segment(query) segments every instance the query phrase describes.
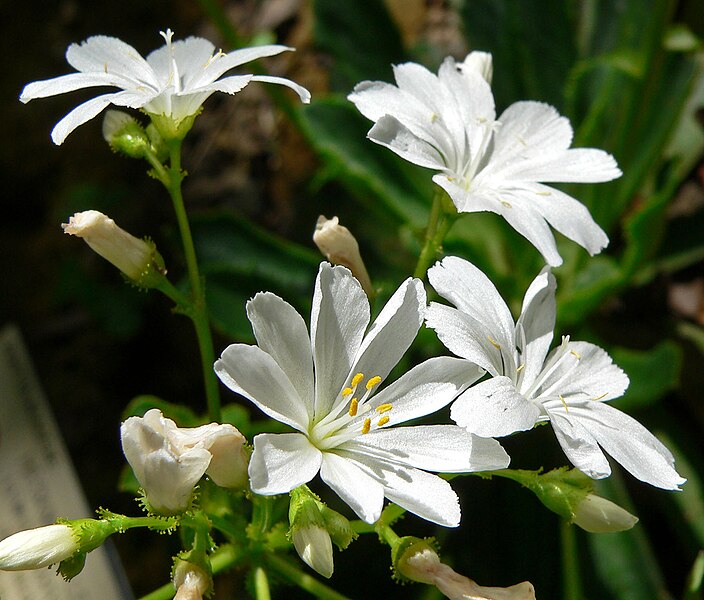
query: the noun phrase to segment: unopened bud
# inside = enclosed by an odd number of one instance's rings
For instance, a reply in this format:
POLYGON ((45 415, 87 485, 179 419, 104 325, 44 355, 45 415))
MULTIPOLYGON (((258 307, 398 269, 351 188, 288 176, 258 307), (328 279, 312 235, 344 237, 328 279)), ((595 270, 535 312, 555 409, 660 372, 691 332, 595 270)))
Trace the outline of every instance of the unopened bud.
POLYGON ((193 563, 183 560, 178 560, 174 570, 173 583, 176 593, 173 600, 201 600, 211 587, 211 578, 209 574, 193 563))
POLYGON ((573 523, 585 530, 592 533, 602 533, 624 531, 630 529, 638 522, 638 518, 616 504, 602 497, 589 493, 576 507, 573 523))
POLYGON ((337 546, 343 548, 348 545, 354 535, 349 528, 349 523, 343 523, 333 516, 338 514, 328 508, 303 484, 290 492, 289 518, 290 526, 290 536, 301 559, 314 570, 324 577, 328 578, 332 576, 334 567, 333 559, 332 540, 328 522, 335 530, 335 539, 337 546), (345 535, 345 529, 349 530, 350 536, 345 535), (328 512, 327 521, 324 512, 328 512))
POLYGON ((491 53, 478 51, 470 52, 462 63, 463 70, 472 71, 480 75, 491 85, 493 74, 493 62, 491 53))
POLYGON ((438 555, 430 544, 421 540, 408 545, 395 564, 397 572, 412 581, 435 585, 441 593, 451 600, 535 600, 535 592, 532 584, 526 581, 506 588, 481 586, 472 580, 455 572, 452 568, 441 562, 438 555))
POLYGON ((359 251, 359 246, 355 238, 347 228, 339 224, 338 216, 329 219, 321 214, 318 219, 313 237, 314 242, 325 257, 332 263, 349 268, 353 275, 360 283, 368 296, 373 295, 372 285, 367 271, 359 251))
POLYGON ((143 287, 154 287, 158 279, 162 279, 165 273, 163 260, 152 243, 136 238, 116 225, 114 221, 98 211, 90 210, 74 214, 62 227, 65 233, 83 238, 92 249, 115 266, 134 283, 143 287))
POLYGON ((71 527, 65 524, 56 524, 18 532, 0 541, 0 569, 10 571, 38 569, 60 562, 73 556, 79 549, 79 542, 71 527))
POLYGON ((103 121, 102 133, 104 138, 114 151, 122 153, 132 158, 143 158, 150 149, 151 145, 148 135, 142 126, 130 115, 121 111, 113 110, 108 110, 105 114, 103 121))

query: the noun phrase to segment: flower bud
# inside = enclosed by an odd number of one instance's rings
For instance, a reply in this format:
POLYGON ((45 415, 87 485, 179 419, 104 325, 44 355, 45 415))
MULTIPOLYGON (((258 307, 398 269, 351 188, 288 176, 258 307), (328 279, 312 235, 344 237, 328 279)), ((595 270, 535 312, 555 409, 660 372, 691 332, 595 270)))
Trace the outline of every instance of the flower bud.
POLYGON ((357 241, 348 229, 340 224, 337 215, 330 220, 321 214, 318 219, 313 237, 314 242, 322 253, 331 263, 344 266, 350 269, 355 278, 359 281, 368 296, 373 294, 372 284, 365 266, 360 254, 357 241))
POLYGON ((173 583, 176 593, 173 600, 201 600, 211 587, 211 579, 210 575, 193 563, 183 560, 177 560, 177 564, 174 570, 173 583))
POLYGON ((638 518, 616 504, 602 497, 589 493, 576 507, 573 523, 585 530, 592 533, 600 533, 624 531, 630 529, 638 522, 638 518))
POLYGON ((18 532, 0 541, 0 570, 16 571, 42 568, 69 558, 79 550, 79 541, 72 528, 66 524, 56 524, 18 532))
POLYGON ((189 506, 195 485, 204 474, 209 474, 216 484, 226 487, 242 487, 246 482, 246 453, 243 435, 232 425, 213 423, 195 428, 178 428, 173 420, 164 417, 159 409, 151 409, 142 417, 130 417, 121 426, 122 447, 126 457, 146 495, 147 502, 154 512, 168 515, 184 512, 189 506))
POLYGON ((326 527, 325 519, 320 509, 324 504, 303 484, 290 492, 289 518, 290 526, 290 535, 296 550, 302 560, 314 570, 326 578, 331 577, 334 569, 331 536, 326 527))
POLYGON ((441 562, 438 555, 429 543, 415 538, 402 538, 402 545, 404 540, 410 540, 401 554, 395 561, 395 567, 398 573, 410 580, 436 586, 441 593, 452 600, 465 600, 469 598, 473 600, 535 600, 535 592, 533 586, 528 582, 523 582, 506 588, 481 586, 472 580, 457 573, 450 567, 441 562))
POLYGON ((463 70, 466 70, 475 72, 482 76, 491 85, 493 74, 493 62, 491 53, 478 51, 474 51, 469 53, 462 64, 463 70))
POLYGON ((134 283, 143 287, 153 287, 158 279, 162 279, 165 273, 163 260, 152 243, 136 238, 116 225, 114 221, 98 211, 90 210, 74 214, 62 227, 65 233, 83 238, 92 249, 116 267, 134 283))
POLYGON ((108 110, 105 114, 103 121, 102 133, 104 138, 114 151, 122 153, 131 158, 143 158, 150 149, 151 145, 149 138, 143 127, 130 115, 121 111, 113 110, 108 110))

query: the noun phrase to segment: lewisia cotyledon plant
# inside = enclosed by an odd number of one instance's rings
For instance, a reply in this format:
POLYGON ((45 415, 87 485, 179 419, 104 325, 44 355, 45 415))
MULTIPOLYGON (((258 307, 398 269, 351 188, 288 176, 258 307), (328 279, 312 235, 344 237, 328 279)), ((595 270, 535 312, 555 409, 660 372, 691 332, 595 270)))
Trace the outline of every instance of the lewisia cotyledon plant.
POLYGON ((571 341, 565 336, 561 344, 548 354, 553 336, 556 315, 555 280, 547 268, 538 275, 526 292, 520 317, 515 324, 507 306, 490 280, 468 261, 455 257, 447 257, 428 271, 429 281, 438 293, 458 308, 432 303, 428 307, 426 323, 452 352, 485 369, 491 377, 466 390, 452 406, 451 417, 455 422, 480 436, 499 437, 530 429, 538 422, 549 421, 568 459, 579 469, 592 478, 603 478, 612 473, 604 450, 639 480, 664 489, 677 489, 685 480, 674 470, 674 457, 661 442, 636 420, 606 403, 621 396, 628 387, 629 379, 604 350, 591 343, 571 341))
POLYGON ((216 372, 225 385, 249 399, 267 415, 294 428, 294 433, 256 435, 249 468, 250 484, 255 493, 269 495, 286 493, 319 475, 363 520, 371 524, 379 518, 385 497, 424 519, 447 526, 458 526, 460 518, 458 498, 446 480, 425 471, 464 472, 505 468, 510 459, 496 440, 477 438, 456 425, 394 426, 431 413, 448 404, 480 376, 481 371, 454 357, 439 357, 426 360, 377 393, 379 387, 413 341, 423 321, 426 305, 425 291, 419 279, 407 279, 389 300, 367 332, 371 309, 361 286, 346 268, 322 263, 316 280, 309 335, 304 320, 293 307, 272 293, 260 293, 247 303, 247 311, 258 345, 232 344, 215 364, 216 372))
POLYGON ((305 88, 285 78, 251 74, 222 76, 232 69, 254 60, 279 54, 292 48, 279 45, 267 45, 236 50, 226 54, 216 50, 212 43, 202 38, 194 37, 172 42, 173 32, 169 28, 162 35, 167 43, 143 58, 133 47, 114 37, 94 36, 79 44, 71 44, 66 53, 67 62, 79 72, 27 84, 19 97, 22 102, 92 87, 118 87, 121 91, 99 95, 79 105, 58 122, 52 132, 52 139, 58 146, 76 128, 98 115, 110 104, 142 110, 150 115, 167 117, 173 121, 175 129, 184 120, 197 114, 204 101, 214 92, 237 93, 253 80, 290 86, 305 103, 309 102, 310 94, 305 88))
POLYGON ((554 182, 602 182, 614 179, 622 175, 613 157, 598 149, 570 149, 573 133, 569 120, 547 104, 529 101, 516 102, 506 109, 497 121, 490 83, 491 54, 472 52, 460 63, 449 57, 442 63, 437 76, 419 64, 405 63, 394 67, 396 84, 366 81, 358 84, 349 98, 364 116, 376 123, 367 134, 371 140, 390 149, 412 163, 438 171, 432 180, 447 192, 459 213, 490 211, 500 215, 539 250, 549 265, 558 266, 562 261, 549 225, 585 248, 591 255, 600 252, 608 243, 608 237, 594 221, 585 206, 567 194, 544 184, 554 182))

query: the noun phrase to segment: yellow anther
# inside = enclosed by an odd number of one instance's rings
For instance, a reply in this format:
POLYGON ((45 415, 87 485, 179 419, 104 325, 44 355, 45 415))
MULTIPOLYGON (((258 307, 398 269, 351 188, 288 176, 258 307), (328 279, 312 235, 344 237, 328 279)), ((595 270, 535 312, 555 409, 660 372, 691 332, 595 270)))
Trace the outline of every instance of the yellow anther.
POLYGON ((592 399, 595 401, 599 401, 606 397, 608 394, 609 393, 605 393, 595 398, 592 399))
POLYGON ((501 204, 506 207, 508 208, 512 208, 512 206, 509 202, 502 199, 500 199, 501 204))
POLYGON ((371 390, 374 386, 378 385, 381 381, 381 377, 380 376, 376 376, 371 378, 370 378, 366 384, 366 388, 367 390, 371 390))
POLYGON ((349 409, 349 416, 353 417, 356 416, 358 408, 358 399, 356 398, 352 398, 349 409))
POLYGON ((381 414, 385 413, 389 411, 393 408, 391 403, 386 403, 381 405, 376 408, 376 411, 381 414))
POLYGON ((353 390, 349 387, 347 387, 342 390, 341 395, 344 397, 346 397, 352 394, 353 392, 353 390))
POLYGON ((525 368, 525 364, 520 364, 516 370, 517 373, 519 373, 525 368))
POLYGON ((536 195, 545 196, 550 196, 552 195, 551 192, 547 191, 542 191, 540 192, 536 192, 535 191, 536 195))
POLYGON ((435 123, 438 120, 439 116, 437 113, 432 113, 430 119, 431 123, 435 123))
POLYGON ((568 406, 566 402, 564 397, 561 395, 559 395, 559 397, 567 413, 568 412, 568 406))
POLYGON ((580 354, 573 350, 570 350, 570 353, 574 356, 579 360, 581 360, 581 358, 580 354))
POLYGON ((501 349, 501 345, 492 338, 491 336, 487 336, 488 339, 492 345, 496 348, 500 350, 501 349))
POLYGON ((363 425, 361 430, 362 434, 366 434, 369 433, 371 425, 371 420, 370 418, 366 418, 363 425))
POLYGON ((358 385, 364 377, 363 373, 358 373, 352 378, 351 383, 351 387, 354 387, 358 385))
POLYGON ((388 415, 385 415, 381 417, 378 422, 378 426, 381 427, 389 422, 390 418, 388 415))

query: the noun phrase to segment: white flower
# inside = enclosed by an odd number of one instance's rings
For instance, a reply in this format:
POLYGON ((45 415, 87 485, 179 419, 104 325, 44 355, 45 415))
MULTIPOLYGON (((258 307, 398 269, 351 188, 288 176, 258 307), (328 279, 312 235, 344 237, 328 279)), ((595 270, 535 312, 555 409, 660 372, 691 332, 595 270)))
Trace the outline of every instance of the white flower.
POLYGON ((162 34, 167 44, 147 55, 146 60, 131 46, 116 38, 104 36, 92 36, 82 43, 69 46, 66 55, 67 62, 79 72, 28 84, 21 93, 20 100, 25 103, 33 99, 57 95, 84 88, 109 86, 120 88, 121 91, 100 95, 80 105, 59 121, 52 132, 53 142, 60 145, 74 129, 96 116, 110 104, 140 109, 151 115, 163 115, 179 123, 188 117, 196 115, 203 102, 214 92, 237 93, 253 80, 284 85, 296 91, 303 102, 309 102, 310 94, 306 89, 285 78, 255 75, 232 75, 221 78, 228 71, 245 63, 293 49, 279 45, 268 45, 237 50, 226 54, 216 50, 212 43, 202 38, 190 37, 185 40, 172 42, 173 33, 168 29, 162 34))
POLYGON ((208 474, 216 484, 225 487, 238 487, 245 483, 246 458, 243 454, 244 437, 233 425, 212 423, 195 428, 178 428, 174 421, 163 416, 159 409, 151 409, 142 417, 130 417, 121 426, 122 447, 126 457, 146 495, 152 509, 158 513, 171 514, 181 512, 188 507, 194 487, 204 474, 208 474))
POLYGON ((69 558, 79 550, 79 542, 70 526, 63 524, 55 524, 16 533, 0 541, 0 570, 16 571, 42 568, 69 558))
POLYGON ((316 280, 309 335, 302 317, 288 303, 272 293, 258 293, 246 307, 259 346, 235 344, 228 347, 214 366, 224 384, 250 400, 269 416, 292 427, 297 433, 261 434, 254 438, 254 450, 248 470, 253 491, 264 495, 283 494, 313 479, 318 474, 365 522, 372 523, 379 519, 385 497, 420 517, 447 526, 457 526, 460 518, 458 499, 446 481, 425 471, 458 472, 504 468, 508 463, 507 455, 495 440, 482 440, 451 424, 391 428, 405 421, 427 415, 448 404, 480 375, 479 369, 467 369, 465 362, 448 356, 426 360, 374 396, 376 390, 411 344, 423 320, 426 292, 418 279, 407 279, 393 295, 367 332, 371 308, 359 283, 346 268, 322 263, 316 280))
POLYGON ((488 371, 492 377, 465 391, 452 406, 451 418, 476 435, 498 437, 532 428, 537 422, 550 421, 560 444, 572 464, 592 478, 604 478, 612 472, 602 448, 638 479, 664 489, 676 489, 684 480, 675 472, 673 455, 653 435, 633 418, 605 403, 622 395, 628 386, 629 379, 601 348, 587 342, 573 342, 567 337, 548 355, 554 331, 556 311, 554 278, 547 268, 540 273, 526 292, 521 315, 515 324, 508 308, 489 279, 471 263, 456 257, 447 257, 428 271, 429 280, 439 294, 455 305, 457 309, 432 302, 427 312, 427 325, 436 330, 439 338, 451 351, 488 371))
POLYGON ((459 64, 449 57, 442 63, 437 76, 416 63, 406 63, 393 67, 397 86, 382 82, 361 82, 348 97, 366 117, 376 123, 367 135, 371 140, 388 148, 412 163, 438 171, 432 180, 447 192, 460 213, 488 211, 501 215, 539 250, 550 265, 557 266, 562 262, 548 224, 595 255, 608 244, 608 237, 593 220, 585 206, 565 193, 543 184, 553 182, 603 182, 619 177, 621 173, 611 155, 596 149, 570 149, 573 133, 569 121, 548 104, 527 101, 514 103, 496 120, 494 101, 489 82, 491 74, 490 54, 472 52, 459 64))

